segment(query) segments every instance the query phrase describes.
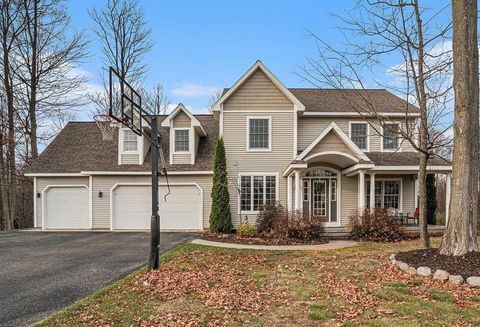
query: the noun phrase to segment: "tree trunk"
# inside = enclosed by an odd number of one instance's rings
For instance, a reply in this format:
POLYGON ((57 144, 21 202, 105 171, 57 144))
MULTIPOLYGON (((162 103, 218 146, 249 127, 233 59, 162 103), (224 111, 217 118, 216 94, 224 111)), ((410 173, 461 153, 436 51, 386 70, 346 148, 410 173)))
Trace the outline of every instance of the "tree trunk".
POLYGON ((419 227, 420 237, 421 243, 423 248, 430 248, 430 241, 428 231, 428 227, 426 213, 426 204, 427 200, 426 191, 426 173, 427 163, 428 157, 423 153, 420 154, 420 159, 418 175, 419 189, 419 227))
MULTIPOLYGON (((30 38, 32 53, 31 63, 30 82, 31 87, 30 88, 29 114, 30 122, 30 134, 31 158, 34 159, 38 156, 37 127, 36 107, 37 101, 37 85, 38 81, 37 70, 37 66, 38 60, 37 56, 38 36, 38 0, 34 0, 33 16, 31 29, 29 32, 31 33, 30 38)), ((27 10, 28 13, 28 7, 27 10)))
POLYGON ((451 197, 447 230, 443 238, 440 250, 441 254, 457 256, 463 255, 471 251, 478 251, 476 231, 477 227, 478 195, 478 159, 479 115, 478 107, 479 103, 478 95, 479 91, 478 68, 477 21, 477 0, 452 0, 453 31, 453 52, 455 105, 454 112, 455 116, 454 123, 454 143, 451 197))

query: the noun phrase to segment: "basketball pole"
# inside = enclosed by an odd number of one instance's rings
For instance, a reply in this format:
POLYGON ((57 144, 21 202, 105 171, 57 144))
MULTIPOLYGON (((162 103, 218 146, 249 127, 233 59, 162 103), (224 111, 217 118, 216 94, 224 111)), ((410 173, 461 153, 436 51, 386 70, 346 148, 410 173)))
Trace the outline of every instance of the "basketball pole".
POLYGON ((159 269, 159 255, 160 233, 160 227, 159 206, 158 185, 159 181, 158 162, 159 139, 158 132, 157 117, 154 115, 151 116, 151 165, 152 187, 152 203, 151 226, 151 243, 149 263, 149 271, 159 269))

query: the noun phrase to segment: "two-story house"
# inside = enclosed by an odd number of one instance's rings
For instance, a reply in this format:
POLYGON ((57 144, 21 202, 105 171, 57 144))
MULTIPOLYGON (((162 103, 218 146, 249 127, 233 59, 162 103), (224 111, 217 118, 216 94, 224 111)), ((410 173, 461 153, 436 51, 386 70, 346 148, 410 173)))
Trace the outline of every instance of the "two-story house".
MULTIPOLYGON (((307 214, 323 217, 326 227, 348 228, 350 213, 359 208, 387 207, 412 216, 417 206, 417 177, 419 157, 411 143, 402 139, 399 131, 407 126, 414 126, 420 114, 417 109, 403 100, 385 90, 342 90, 287 88, 258 60, 231 88, 226 89, 212 109, 213 115, 193 115, 181 103, 169 116, 159 116, 163 151, 169 173, 170 191, 161 178, 160 191, 161 229, 166 230, 200 230, 209 227, 214 152, 218 137, 223 137, 226 148, 232 219, 235 226, 246 217, 252 224, 264 202, 279 201, 289 210, 299 210, 307 214), (377 112, 388 121, 386 125, 353 109, 351 103, 346 103, 348 92, 361 93, 377 106, 377 112)), ((93 122, 70 122, 30 167, 27 175, 34 177, 35 227, 46 229, 148 229, 150 220, 149 142, 127 129, 119 128, 112 142, 102 141, 101 133, 93 122)), ((447 199, 449 194, 451 164, 435 156, 429 162, 428 171, 447 174, 447 199)))

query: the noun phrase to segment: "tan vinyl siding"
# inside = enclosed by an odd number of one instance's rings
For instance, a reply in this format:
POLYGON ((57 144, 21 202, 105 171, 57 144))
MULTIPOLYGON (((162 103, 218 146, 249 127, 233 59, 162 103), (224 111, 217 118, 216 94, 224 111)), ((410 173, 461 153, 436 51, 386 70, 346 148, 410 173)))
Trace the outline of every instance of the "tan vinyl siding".
MULTIPOLYGON (((229 112, 224 112, 224 140, 225 144, 229 177, 230 198, 230 202, 232 214, 232 220, 235 226, 240 222, 238 203, 238 194, 235 185, 238 184, 238 177, 239 173, 265 173, 278 174, 279 178, 279 193, 277 197, 286 207, 287 193, 287 180, 281 175, 292 159, 293 139, 293 112, 277 112, 267 113, 271 116, 272 134, 272 138, 271 151, 259 152, 246 152, 247 140, 247 116, 255 116, 254 113, 240 113, 231 111, 229 112)), ((257 215, 249 215, 249 221, 254 222, 257 215)))
POLYGON ((358 208, 358 176, 351 177, 343 176, 342 174, 341 185, 341 226, 349 226, 349 218, 352 213, 358 208))
MULTIPOLYGON (((333 122, 335 122, 344 133, 349 137, 349 121, 361 122, 363 120, 356 118, 336 118, 314 117, 302 117, 298 119, 298 150, 301 151, 305 149, 325 128, 333 122)), ((380 123, 369 120, 372 124, 372 126, 369 125, 370 135, 369 134, 370 144, 370 152, 377 152, 381 151, 381 135, 378 133, 381 132, 380 123)), ((401 144, 401 151, 409 152, 410 151, 415 151, 410 142, 404 140, 401 144)), ((403 129, 406 122, 404 120, 391 120, 400 123, 403 129)))
POLYGON ((191 120, 189 116, 182 111, 181 111, 174 117, 173 122, 173 127, 176 128, 190 128, 191 124, 191 120))
POLYGON ((37 227, 41 228, 43 223, 43 214, 42 210, 44 193, 42 193, 48 185, 85 185, 89 187, 89 177, 37 177, 36 187, 35 194, 40 192, 41 197, 36 199, 36 209, 35 207, 37 218, 37 227))
POLYGON ((236 92, 230 96, 223 105, 225 111, 232 110, 262 110, 283 109, 288 110, 293 108, 293 104, 275 85, 261 70, 257 70, 248 80, 244 82, 242 86, 238 88, 236 92))
POLYGON ((415 211, 415 181, 412 176, 406 176, 403 180, 403 213, 406 214, 413 216, 415 211))
POLYGON ((174 153, 172 154, 173 158, 173 164, 191 164, 191 154, 189 153, 178 153, 176 154, 174 153))
POLYGON ((122 154, 121 155, 121 163, 124 164, 139 164, 139 154, 137 153, 124 153, 122 154))
POLYGON ((312 149, 311 154, 319 152, 328 151, 338 151, 347 153, 352 155, 355 156, 355 154, 345 145, 344 141, 339 138, 335 133, 331 131, 312 149))
MULTIPOLYGON (((147 184, 151 183, 151 178, 148 176, 93 176, 93 201, 92 205, 93 217, 93 228, 102 229, 110 229, 110 221, 111 191, 115 184, 119 183, 134 184, 147 184), (99 191, 103 192, 101 198, 97 196, 99 191)), ((169 181, 171 184, 182 183, 197 183, 203 190, 203 220, 204 228, 208 228, 209 222, 209 218, 211 207, 211 199, 212 177, 211 175, 195 175, 177 176, 169 175, 169 181)), ((161 176, 160 183, 164 185, 165 181, 161 176)), ((188 203, 188 199, 186 199, 186 203, 188 203)))

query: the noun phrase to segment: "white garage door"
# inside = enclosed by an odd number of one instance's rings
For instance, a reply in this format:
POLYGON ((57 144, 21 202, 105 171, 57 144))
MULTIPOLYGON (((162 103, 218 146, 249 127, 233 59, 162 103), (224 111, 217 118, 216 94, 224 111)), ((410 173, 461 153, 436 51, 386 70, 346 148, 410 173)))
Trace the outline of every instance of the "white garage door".
POLYGON ((52 187, 45 191, 45 229, 90 229, 88 189, 85 187, 52 187))
MULTIPOLYGON (((159 189, 160 227, 162 230, 175 229, 202 229, 202 192, 197 186, 191 185, 172 185, 170 194, 165 202, 163 197, 167 191, 166 187, 162 186, 159 189)), ((143 185, 123 185, 116 188, 113 193, 113 210, 112 229, 149 229, 151 216, 151 187, 143 185)))

